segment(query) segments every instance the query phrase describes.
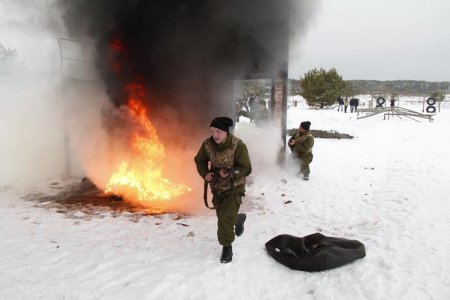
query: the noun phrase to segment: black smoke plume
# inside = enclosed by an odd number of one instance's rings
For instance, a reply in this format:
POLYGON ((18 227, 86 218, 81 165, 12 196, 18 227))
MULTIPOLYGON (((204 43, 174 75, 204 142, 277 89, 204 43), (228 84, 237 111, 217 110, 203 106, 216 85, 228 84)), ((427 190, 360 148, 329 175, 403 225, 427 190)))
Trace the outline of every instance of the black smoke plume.
POLYGON ((301 1, 274 0, 74 0, 60 0, 64 11, 64 21, 71 37, 95 39, 97 46, 96 66, 106 85, 112 101, 118 105, 122 104, 128 99, 124 94, 124 85, 137 81, 144 84, 148 92, 146 103, 153 118, 159 119, 159 126, 176 121, 193 128, 208 127, 210 118, 220 115, 231 115, 233 106, 233 80, 250 75, 264 76, 269 73, 287 67, 290 17, 301 18, 301 15, 289 16, 294 10, 291 3, 301 1))

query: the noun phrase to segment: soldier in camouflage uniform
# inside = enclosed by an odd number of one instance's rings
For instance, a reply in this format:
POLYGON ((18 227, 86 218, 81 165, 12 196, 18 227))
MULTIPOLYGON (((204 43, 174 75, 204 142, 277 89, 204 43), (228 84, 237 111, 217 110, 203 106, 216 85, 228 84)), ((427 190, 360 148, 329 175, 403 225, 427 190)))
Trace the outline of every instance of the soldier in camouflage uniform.
POLYGON ((219 243, 223 246, 220 262, 227 263, 232 260, 232 244, 236 236, 240 236, 243 232, 246 215, 242 213, 238 213, 245 191, 245 179, 251 172, 252 168, 247 148, 243 141, 231 134, 229 130, 233 123, 232 119, 225 117, 217 117, 210 124, 211 136, 204 141, 194 159, 199 174, 205 181, 210 183, 213 200, 212 200, 218 220, 217 224, 218 226, 217 235, 219 243), (210 163, 210 169, 207 167, 210 163))
POLYGON ((309 180, 310 169, 309 165, 313 159, 312 149, 314 144, 314 138, 309 131, 311 122, 307 121, 301 123, 298 130, 289 140, 288 144, 292 152, 300 161, 300 171, 303 175, 303 180, 309 180))

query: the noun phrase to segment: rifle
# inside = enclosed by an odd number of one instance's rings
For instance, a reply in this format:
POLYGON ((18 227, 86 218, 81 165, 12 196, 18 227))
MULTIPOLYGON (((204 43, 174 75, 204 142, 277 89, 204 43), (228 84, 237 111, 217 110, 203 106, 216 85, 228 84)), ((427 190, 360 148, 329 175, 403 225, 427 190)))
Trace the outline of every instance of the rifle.
MULTIPOLYGON (((213 178, 214 179, 210 182, 211 188, 212 193, 219 193, 215 188, 220 175, 220 170, 222 170, 226 173, 231 174, 230 176, 239 172, 239 170, 234 168, 230 168, 225 167, 221 168, 215 168, 209 171, 214 173, 213 178)), ((207 196, 207 191, 208 183, 205 179, 204 182, 204 193, 203 197, 204 201, 206 207, 210 209, 215 209, 218 207, 216 206, 211 207, 208 205, 207 196)))

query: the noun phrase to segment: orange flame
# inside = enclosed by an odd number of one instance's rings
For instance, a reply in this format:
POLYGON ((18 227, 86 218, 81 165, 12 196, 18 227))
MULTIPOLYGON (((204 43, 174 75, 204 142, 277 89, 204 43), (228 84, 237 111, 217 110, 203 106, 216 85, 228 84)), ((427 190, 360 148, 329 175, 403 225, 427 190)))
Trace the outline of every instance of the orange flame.
POLYGON ((176 184, 163 177, 162 171, 164 166, 165 151, 163 146, 154 127, 147 117, 147 111, 142 102, 145 95, 144 87, 140 84, 133 83, 127 86, 125 90, 129 93, 127 112, 130 117, 137 125, 137 129, 132 133, 131 142, 132 158, 127 161, 122 161, 117 171, 113 173, 106 187, 105 192, 123 196, 127 200, 137 200, 140 206, 148 207, 152 207, 152 202, 161 200, 165 201, 174 199, 192 190, 187 185, 181 184, 176 184))

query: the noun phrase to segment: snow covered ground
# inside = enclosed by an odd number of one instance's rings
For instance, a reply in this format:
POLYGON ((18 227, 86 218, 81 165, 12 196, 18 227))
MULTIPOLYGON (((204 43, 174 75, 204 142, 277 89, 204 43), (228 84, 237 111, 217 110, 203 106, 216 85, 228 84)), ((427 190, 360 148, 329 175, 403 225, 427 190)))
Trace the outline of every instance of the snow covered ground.
MULTIPOLYGON (((306 182, 296 176, 296 167, 289 158, 284 168, 277 167, 272 156, 279 144, 279 133, 269 128, 256 128, 244 120, 237 125, 236 134, 247 143, 254 167, 242 208, 248 215, 244 234, 233 243, 234 255, 232 263, 222 265, 219 261, 221 249, 216 240, 216 217, 205 208, 200 214, 181 217, 173 214, 136 218, 130 213, 116 214, 106 211, 93 218, 84 218, 82 211, 69 216, 44 207, 36 207, 36 202, 25 200, 32 193, 57 193, 51 182, 58 180, 62 186, 79 180, 47 179, 32 187, 20 188, 9 186, 0 186, 0 299, 450 299, 450 205, 448 199, 450 192, 448 181, 450 177, 450 106, 443 105, 433 122, 394 118, 384 121, 381 115, 358 120, 355 114, 337 112, 336 109, 314 110, 301 105, 288 109, 288 128, 296 128, 300 121, 311 120, 311 129, 331 130, 352 135, 353 139, 316 139, 310 181, 306 182), (316 232, 327 235, 358 240, 365 244, 367 257, 336 269, 315 273, 294 271, 278 263, 267 254, 263 244, 278 234, 305 236, 316 232)), ((422 102, 405 102, 399 103, 421 112, 422 102)))

